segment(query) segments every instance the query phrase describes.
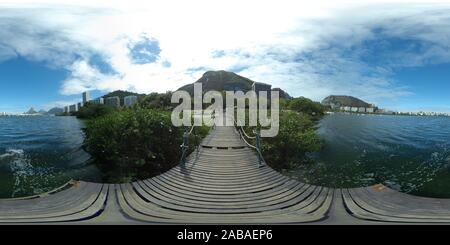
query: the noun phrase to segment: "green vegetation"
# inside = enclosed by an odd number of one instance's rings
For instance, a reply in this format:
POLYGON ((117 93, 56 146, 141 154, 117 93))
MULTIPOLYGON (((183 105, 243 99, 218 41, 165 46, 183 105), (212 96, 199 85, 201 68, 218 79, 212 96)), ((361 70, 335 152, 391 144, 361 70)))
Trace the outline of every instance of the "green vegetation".
POLYGON ((92 119, 110 114, 118 109, 102 104, 96 104, 89 102, 79 109, 79 111, 74 113, 73 116, 74 114, 77 118, 84 119, 92 119))
POLYGON ((307 98, 303 97, 300 97, 289 100, 283 100, 286 101, 282 105, 285 109, 293 111, 310 116, 313 121, 317 121, 318 120, 324 115, 326 108, 321 103, 315 102, 307 98))
MULTIPOLYGON (((132 108, 124 108, 117 110, 109 110, 105 107, 92 104, 85 107, 86 111, 80 110, 80 115, 89 119, 86 123, 84 149, 94 157, 94 162, 105 174, 105 180, 111 182, 124 182, 151 177, 168 170, 179 163, 181 156, 181 146, 185 128, 172 126, 170 106, 167 102, 170 93, 165 94, 151 94, 140 99, 138 104, 132 108)), ((208 133, 209 127, 204 126, 193 129, 196 136, 191 135, 189 140, 190 144, 189 152, 193 151, 203 137, 208 133)))
POLYGON ((85 148, 96 160, 96 164, 105 172, 108 179, 123 181, 139 178, 144 178, 164 171, 176 164, 180 157, 179 148, 182 138, 182 129, 173 127, 170 120, 170 114, 167 112, 150 110, 138 108, 139 109, 116 112, 103 117, 88 121, 85 131, 86 136, 85 141, 85 148))
MULTIPOLYGON (((103 105, 87 104, 76 114, 80 118, 88 119, 85 131, 85 149, 95 158, 95 162, 105 174, 105 179, 112 182, 117 181, 122 182, 151 177, 167 170, 179 163, 181 156, 180 144, 182 144, 184 128, 174 127, 171 122, 171 110, 176 106, 171 103, 172 92, 162 94, 154 93, 147 95, 139 95, 137 104, 131 108, 122 108, 114 109, 103 105)), ((262 152, 267 162, 276 169, 288 169, 307 162, 311 162, 308 153, 320 150, 324 143, 315 132, 315 126, 324 114, 325 108, 321 104, 302 97, 292 98, 286 94, 281 99, 280 127, 278 136, 271 138, 264 138, 262 142, 262 152)), ((204 92, 212 89, 220 91, 233 89, 237 86, 243 86, 248 91, 253 81, 230 72, 220 71, 218 72, 206 72, 198 82, 202 82, 204 86, 204 92)), ((209 132, 209 127, 195 127, 195 134, 200 137, 190 137, 190 152, 200 143, 200 138, 204 137, 209 132)), ((115 96, 124 97, 131 94, 125 91, 116 91, 103 97, 115 96)), ((180 89, 189 91, 193 87, 191 83, 180 89)), ((247 127, 247 131, 253 130, 247 127)))
POLYGON ((280 126, 278 136, 271 138, 263 138, 262 149, 263 156, 267 163, 276 169, 290 169, 295 167, 299 164, 308 163, 312 161, 306 154, 320 150, 323 146, 323 142, 316 133, 314 128, 316 123, 314 117, 296 112, 292 111, 287 111, 280 114, 280 126))
MULTIPOLYGON (((269 165, 277 170, 290 169, 294 168, 301 164, 310 163, 313 161, 307 154, 320 150, 324 144, 323 140, 318 136, 315 130, 317 123, 324 116, 325 108, 319 103, 303 97, 299 97, 288 100, 284 99, 280 99, 280 107, 282 110, 280 113, 280 126, 278 136, 270 138, 262 138, 262 153, 264 158, 269 165)), ((254 128, 246 127, 246 132, 251 134, 254 128)))
POLYGON ((172 91, 171 93, 170 91, 163 94, 157 93, 152 93, 146 96, 144 96, 139 98, 139 106, 144 107, 142 108, 157 109, 169 110, 173 109, 173 104, 171 104, 172 91))

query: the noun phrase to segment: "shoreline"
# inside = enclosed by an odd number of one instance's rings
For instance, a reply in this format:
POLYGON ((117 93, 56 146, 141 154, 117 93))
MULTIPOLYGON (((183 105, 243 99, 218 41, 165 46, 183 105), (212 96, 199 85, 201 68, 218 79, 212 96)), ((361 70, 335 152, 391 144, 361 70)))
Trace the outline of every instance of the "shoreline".
POLYGON ((326 111, 325 113, 326 115, 337 114, 357 115, 365 115, 384 116, 400 116, 419 117, 426 117, 445 118, 450 118, 450 116, 448 115, 419 115, 401 114, 397 114, 379 113, 371 113, 353 112, 335 111, 326 111))

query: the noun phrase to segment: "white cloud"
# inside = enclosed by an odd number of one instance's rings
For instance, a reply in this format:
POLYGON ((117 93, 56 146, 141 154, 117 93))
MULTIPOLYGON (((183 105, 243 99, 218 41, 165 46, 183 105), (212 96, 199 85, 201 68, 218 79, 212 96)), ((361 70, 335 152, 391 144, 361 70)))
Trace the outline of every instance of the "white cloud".
POLYGON ((443 2, 434 4, 388 3, 351 1, 341 2, 330 1, 313 3, 283 0, 271 1, 234 1, 213 2, 208 0, 190 1, 159 1, 146 1, 145 5, 140 1, 110 1, 106 4, 95 1, 78 1, 60 6, 56 1, 45 1, 46 4, 34 5, 17 3, 0 5, 0 61, 20 55, 29 59, 46 62, 50 66, 69 70, 69 75, 62 85, 59 93, 66 95, 77 94, 88 89, 98 89, 104 91, 124 89, 147 93, 153 91, 162 92, 176 89, 199 78, 207 69, 236 69, 242 75, 258 81, 271 83, 286 90, 294 96, 301 95, 319 100, 330 94, 352 94, 374 102, 387 98, 391 99, 411 94, 408 87, 390 79, 395 67, 416 66, 431 62, 450 61, 449 41, 450 23, 450 13, 443 2), (382 36, 410 38, 428 44, 424 50, 386 54, 386 64, 375 65, 365 62, 363 58, 368 52, 362 44, 366 41, 377 40, 379 33, 373 32, 376 27, 382 28, 382 36), (144 37, 157 40, 161 51, 154 63, 136 64, 131 58, 129 46, 140 42, 144 37), (107 73, 91 63, 93 56, 98 56, 116 72, 107 73))

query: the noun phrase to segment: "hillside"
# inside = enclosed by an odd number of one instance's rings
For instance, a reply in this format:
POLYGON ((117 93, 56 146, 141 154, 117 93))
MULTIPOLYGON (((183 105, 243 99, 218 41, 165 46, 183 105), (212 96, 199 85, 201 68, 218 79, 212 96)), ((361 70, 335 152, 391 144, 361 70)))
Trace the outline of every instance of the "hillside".
MULTIPOLYGON (((203 74, 203 76, 198 80, 195 83, 202 83, 203 92, 214 90, 219 91, 234 91, 239 90, 245 92, 249 91, 252 87, 253 81, 245 77, 239 75, 235 73, 221 70, 219 71, 209 71, 203 74)), ((183 90, 188 92, 192 95, 193 93, 194 83, 192 83, 184 86, 177 90, 183 90)), ((280 98, 290 98, 290 96, 284 91, 279 88, 272 89, 275 90, 280 91, 280 98)))
POLYGON ((291 96, 285 91, 280 88, 272 88, 272 91, 278 91, 279 93, 279 97, 281 98, 288 99, 292 99, 293 97, 291 96))
POLYGON ((321 102, 323 105, 335 107, 345 106, 356 107, 373 107, 372 105, 360 99, 351 96, 333 95, 332 95, 327 97, 321 102))

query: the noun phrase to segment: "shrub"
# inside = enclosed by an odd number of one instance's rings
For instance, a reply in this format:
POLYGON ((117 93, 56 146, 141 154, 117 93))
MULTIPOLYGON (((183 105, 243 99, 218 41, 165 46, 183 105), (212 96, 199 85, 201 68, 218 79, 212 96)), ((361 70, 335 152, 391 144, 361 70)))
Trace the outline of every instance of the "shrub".
POLYGON ((82 107, 75 114, 76 117, 82 119, 91 119, 107 115, 115 111, 116 109, 112 107, 102 104, 95 104, 88 102, 82 107))
POLYGON ((262 138, 262 152, 266 162, 276 169, 288 169, 296 167, 299 164, 306 163, 312 161, 308 158, 307 153, 318 151, 323 147, 323 139, 322 141, 314 130, 315 122, 311 116, 290 111, 280 113, 280 124, 279 133, 275 138, 262 138))
POLYGON ((86 135, 84 144, 86 151, 90 153, 95 159, 96 164, 106 173, 106 179, 110 181, 125 181, 154 176, 169 169, 178 163, 180 158, 180 147, 182 140, 183 128, 178 128, 173 126, 170 119, 170 112, 161 111, 146 109, 134 108, 136 109, 110 113, 111 114, 88 121, 85 130, 86 135))

